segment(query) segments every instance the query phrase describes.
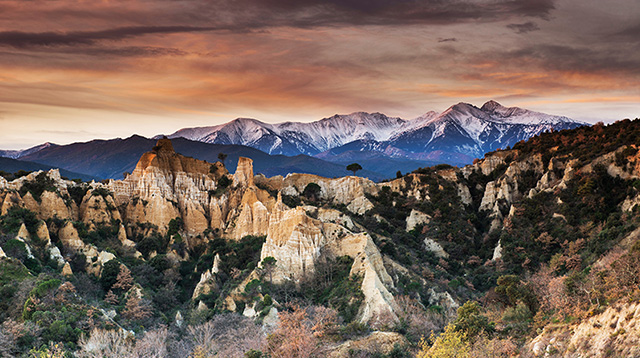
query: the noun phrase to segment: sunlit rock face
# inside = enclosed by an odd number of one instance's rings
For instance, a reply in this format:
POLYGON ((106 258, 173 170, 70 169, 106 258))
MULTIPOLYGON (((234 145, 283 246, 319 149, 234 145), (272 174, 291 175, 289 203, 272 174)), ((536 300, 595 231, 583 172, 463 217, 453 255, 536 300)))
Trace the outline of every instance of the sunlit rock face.
POLYGON ((351 176, 333 179, 321 177, 316 175, 308 174, 290 174, 285 177, 279 176, 271 178, 265 178, 257 175, 256 179, 260 184, 275 190, 281 191, 283 195, 296 196, 301 195, 306 187, 311 183, 315 183, 321 188, 319 196, 320 200, 325 200, 337 205, 345 205, 350 212, 358 214, 364 214, 368 210, 373 209, 373 204, 366 198, 365 194, 376 194, 378 191, 378 186, 370 180, 365 178, 351 176))
POLYGON ((144 154, 140 159, 134 171, 122 181, 110 181, 106 186, 112 191, 115 198, 115 204, 119 207, 124 207, 123 216, 127 221, 139 223, 149 223, 156 226, 161 233, 166 232, 169 222, 176 218, 182 218, 187 234, 195 236, 207 229, 209 225, 209 192, 217 189, 217 179, 229 173, 220 162, 211 163, 183 156, 175 152, 169 139, 160 139, 152 151, 144 154))
POLYGON ((288 280, 298 281, 314 273, 318 260, 328 257, 333 258, 346 255, 355 259, 350 274, 360 276, 363 280, 361 287, 365 297, 365 301, 359 313, 359 319, 363 322, 368 322, 376 317, 380 317, 386 314, 393 318, 397 309, 395 301, 389 289, 393 288, 393 283, 384 266, 381 254, 369 235, 364 233, 355 234, 343 226, 332 223, 326 223, 308 216, 305 209, 301 207, 291 209, 282 204, 280 195, 270 217, 268 234, 261 253, 261 261, 268 257, 273 257, 277 260, 274 281, 281 282, 288 280))

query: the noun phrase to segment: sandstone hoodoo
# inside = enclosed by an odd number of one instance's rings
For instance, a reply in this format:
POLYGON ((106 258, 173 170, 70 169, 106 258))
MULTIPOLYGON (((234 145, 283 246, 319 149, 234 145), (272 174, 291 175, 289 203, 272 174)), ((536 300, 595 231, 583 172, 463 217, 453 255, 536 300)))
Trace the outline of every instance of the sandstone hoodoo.
POLYGON ((0 338, 9 336, 8 323, 27 331, 32 324, 41 325, 40 339, 65 339, 84 352, 90 345, 77 333, 86 327, 96 327, 93 337, 136 329, 136 342, 143 342, 147 334, 167 334, 167 347, 183 347, 195 356, 195 334, 219 335, 216 326, 243 337, 247 331, 255 341, 233 338, 246 352, 272 349, 288 338, 313 342, 318 356, 397 355, 407 351, 451 352, 450 342, 459 342, 459 350, 511 356, 550 356, 557 351, 565 355, 597 356, 603 351, 615 356, 636 356, 637 339, 633 337, 638 295, 640 224, 640 152, 637 145, 640 121, 624 121, 611 125, 542 134, 509 150, 496 151, 462 169, 444 165, 425 168, 378 183, 359 177, 328 178, 307 174, 268 177, 254 173, 254 160, 241 157, 232 175, 221 162, 211 163, 177 154, 170 139, 161 138, 124 179, 90 183, 65 180, 55 171, 30 173, 0 182, 0 318, 11 320, 0 325, 0 338), (431 348, 419 342, 433 331, 439 336, 431 348))

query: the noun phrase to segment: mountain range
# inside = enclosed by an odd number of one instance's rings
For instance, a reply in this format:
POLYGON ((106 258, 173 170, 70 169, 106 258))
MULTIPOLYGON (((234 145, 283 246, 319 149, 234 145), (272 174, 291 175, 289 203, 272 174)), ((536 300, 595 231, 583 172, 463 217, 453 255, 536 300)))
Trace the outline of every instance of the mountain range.
MULTIPOLYGON (((462 166, 484 156, 487 152, 506 147, 544 132, 575 128, 586 124, 566 117, 550 115, 516 107, 505 107, 494 101, 489 101, 479 108, 468 103, 457 103, 441 113, 431 111, 419 117, 409 120, 377 113, 358 112, 346 115, 336 115, 310 123, 290 122, 271 124, 248 118, 239 118, 221 125, 180 129, 167 137, 174 139, 176 150, 185 155, 214 162, 220 152, 228 155, 227 163, 233 167, 241 155, 257 161, 256 170, 268 176, 295 173, 308 173, 328 177, 342 176, 348 173, 345 169, 346 164, 357 162, 365 169, 356 174, 375 180, 395 177, 397 171, 405 172, 442 163, 462 166)), ((124 172, 131 172, 137 160, 148 148, 152 140, 135 135, 127 139, 97 140, 67 145, 43 144, 29 149, 0 151, 0 156, 39 163, 98 178, 120 178, 124 172)))
POLYGON ((342 164, 353 160, 389 158, 447 163, 457 165, 470 163, 473 159, 481 157, 487 152, 500 148, 504 148, 546 131, 576 128, 586 124, 566 117, 551 115, 515 107, 505 107, 494 101, 488 101, 480 108, 467 103, 457 103, 441 113, 431 111, 415 119, 407 120, 378 113, 358 112, 346 115, 336 115, 310 123, 288 122, 276 124, 265 123, 255 119, 239 118, 225 124, 208 127, 185 128, 169 135, 169 138, 182 138, 209 143, 246 145, 271 154, 297 155, 303 154, 342 164))

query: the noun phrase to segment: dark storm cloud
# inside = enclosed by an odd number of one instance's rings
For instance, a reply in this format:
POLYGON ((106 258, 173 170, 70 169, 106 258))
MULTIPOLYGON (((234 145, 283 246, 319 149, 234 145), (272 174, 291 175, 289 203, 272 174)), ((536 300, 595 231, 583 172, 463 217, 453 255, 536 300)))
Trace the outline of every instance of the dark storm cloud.
POLYGON ((504 6, 509 12, 526 16, 535 17, 539 17, 545 19, 549 19, 551 11, 555 9, 554 0, 515 0, 511 1, 506 1, 504 6))
POLYGON ((105 47, 93 48, 95 47, 87 48, 72 48, 62 52, 69 54, 78 54, 90 56, 98 56, 102 57, 106 56, 121 57, 146 57, 169 56, 183 56, 189 53, 188 52, 175 48, 169 48, 145 46, 128 46, 124 47, 105 47))
POLYGON ((518 15, 538 17, 547 17, 554 8, 554 0, 501 0, 490 2, 430 0, 298 0, 246 0, 245 3, 260 7, 273 8, 278 10, 295 11, 306 9, 314 9, 320 12, 329 10, 363 16, 365 21, 384 21, 420 20, 431 21, 435 20, 448 21, 455 21, 461 19, 491 17, 507 15, 518 15))
POLYGON ((511 24, 507 25, 507 29, 508 28, 519 34, 524 34, 529 32, 536 31, 540 30, 540 28, 536 23, 532 22, 525 22, 527 23, 519 24, 511 24))
POLYGON ((234 29, 252 29, 276 26, 284 26, 306 28, 320 26, 353 25, 376 25, 385 26, 419 24, 451 24, 479 20, 499 20, 515 17, 535 17, 547 19, 555 8, 553 0, 500 0, 490 1, 456 0, 448 1, 440 0, 271 0, 228 0, 212 3, 202 3, 190 9, 192 18, 201 21, 215 21, 217 25, 224 23, 234 29))
POLYGON ((322 26, 348 26, 369 25, 390 26, 420 24, 448 24, 469 22, 474 20, 495 21, 526 16, 547 18, 554 8, 554 0, 497 0, 491 1, 459 0, 297 0, 220 0, 222 1, 160 2, 161 10, 150 8, 143 2, 131 2, 128 9, 103 7, 75 9, 71 7, 34 11, 33 16, 48 18, 52 16, 76 19, 97 19, 114 23, 125 21, 142 25, 117 27, 91 31, 74 31, 67 29, 41 32, 11 31, 0 32, 0 46, 8 46, 16 48, 78 46, 94 45, 102 41, 116 41, 146 35, 226 30, 235 32, 254 31, 263 31, 273 27, 311 28, 322 26), (172 26, 144 26, 150 23, 157 23, 159 19, 172 26))
POLYGON ((626 29, 616 34, 619 37, 623 37, 628 38, 634 41, 635 42, 639 42, 640 44, 640 24, 633 26, 626 29))
POLYGON ((210 27, 172 26, 139 26, 135 27, 119 27, 111 29, 96 31, 53 32, 31 32, 9 31, 0 32, 0 45, 8 46, 19 48, 42 46, 62 46, 85 45, 91 45, 101 40, 121 40, 138 36, 153 34, 179 33, 208 31, 214 29, 210 27))

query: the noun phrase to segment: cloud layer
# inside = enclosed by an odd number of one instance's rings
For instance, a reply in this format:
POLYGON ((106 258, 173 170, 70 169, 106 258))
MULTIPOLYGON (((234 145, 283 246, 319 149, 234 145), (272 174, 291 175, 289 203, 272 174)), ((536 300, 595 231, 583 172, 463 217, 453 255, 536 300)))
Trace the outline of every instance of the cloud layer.
MULTIPOLYGON (((123 136, 133 130, 126 127, 137 120, 140 128, 150 128, 150 123, 167 123, 168 131, 193 124, 214 124, 240 116, 252 116, 267 120, 314 120, 337 112, 378 111, 409 118, 431 110, 441 110, 458 101, 481 103, 490 98, 502 99, 508 105, 519 105, 589 120, 632 116, 640 85, 640 4, 634 0, 612 0, 607 3, 593 0, 314 0, 138 0, 91 1, 0 1, 0 103, 4 124, 10 124, 0 137, 6 143, 21 142, 10 135, 31 121, 52 130, 74 122, 73 133, 94 133, 107 117, 122 128, 123 136)), ((53 138, 35 138, 24 146, 53 138)))

